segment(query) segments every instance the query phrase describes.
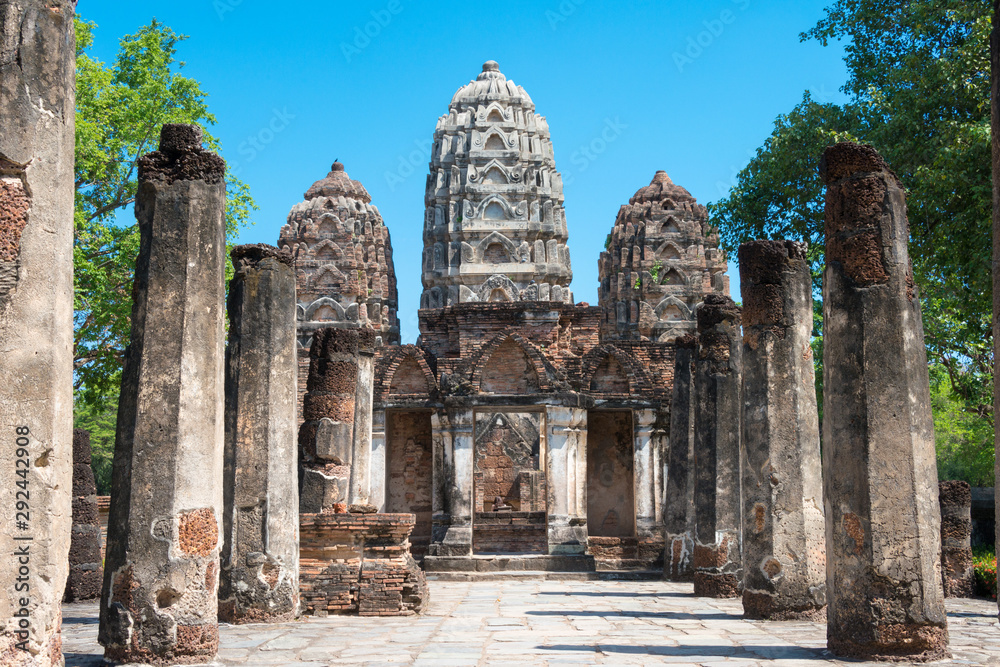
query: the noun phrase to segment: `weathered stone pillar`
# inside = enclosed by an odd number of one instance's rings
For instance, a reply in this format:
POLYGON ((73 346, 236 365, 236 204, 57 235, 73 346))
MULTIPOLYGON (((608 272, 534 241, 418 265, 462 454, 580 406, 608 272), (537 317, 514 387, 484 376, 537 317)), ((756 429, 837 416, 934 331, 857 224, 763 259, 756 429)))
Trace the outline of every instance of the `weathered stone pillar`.
POLYGON ((385 512, 386 502, 388 454, 386 435, 386 410, 373 410, 372 417, 371 473, 370 477, 371 491, 369 502, 372 506, 376 507, 379 512, 385 512))
POLYGON ((373 364, 365 364, 374 354, 375 331, 368 329, 326 328, 314 332, 310 356, 310 372, 302 410, 305 421, 300 430, 300 513, 318 513, 342 505, 345 510, 352 497, 351 487, 352 473, 360 488, 367 488, 371 441, 371 411, 373 385, 373 364), (357 421, 360 403, 367 402, 368 423, 357 421), (363 472, 352 472, 356 461, 363 472))
POLYGON ((362 342, 358 350, 358 380, 355 404, 354 431, 349 494, 348 503, 354 505, 369 505, 371 493, 371 483, 374 383, 374 359, 376 338, 374 330, 366 330, 362 335, 362 342))
POLYGON ((638 558, 648 562, 654 562, 658 560, 663 551, 662 508, 660 503, 662 495, 662 462, 664 449, 665 431, 657 424, 659 413, 651 408, 633 410, 634 432, 633 461, 636 534, 638 541, 638 558))
POLYGON ((175 664, 212 661, 218 647, 217 594, 220 525, 223 506, 224 398, 224 367, 225 163, 220 157, 202 149, 200 127, 166 124, 161 133, 160 150, 139 159, 139 186, 135 209, 141 236, 134 283, 131 338, 124 366, 118 418, 99 638, 108 660, 126 663, 175 664))
POLYGON ((742 444, 746 456, 742 471, 743 513, 744 613, 747 618, 781 620, 822 618, 826 600, 826 563, 820 444, 814 368, 810 343, 813 326, 812 283, 804 244, 787 241, 753 241, 738 248, 743 302, 742 444))
POLYGON ((96 483, 91 464, 90 432, 82 429, 73 429, 73 444, 72 514, 73 520, 69 560, 70 567, 63 602, 98 599, 101 594, 102 578, 101 532, 96 493, 96 483))
POLYGON ((473 438, 474 412, 470 409, 454 409, 434 413, 431 420, 434 455, 433 469, 434 483, 432 541, 428 553, 432 556, 472 556, 472 521, 474 477, 474 443, 473 438))
POLYGON ((229 287, 229 341, 226 353, 226 384, 223 540, 219 597, 219 619, 231 623, 287 621, 295 617, 298 604, 298 478, 296 441, 297 363, 295 320, 296 303, 294 261, 290 253, 265 245, 244 245, 232 250, 235 273, 229 287))
POLYGON ((743 576, 741 556, 741 475, 740 430, 741 357, 740 310, 728 296, 709 294, 698 311, 698 355, 695 368, 695 485, 694 494, 696 525, 693 565, 695 595, 721 598, 738 596, 743 576))
POLYGON ((546 414, 547 434, 547 467, 546 472, 548 496, 548 548, 550 554, 584 554, 587 548, 587 490, 586 486, 587 436, 587 413, 585 409, 556 406, 549 406, 546 414))
POLYGON ((942 522, 941 532, 942 540, 942 568, 945 597, 973 597, 975 593, 975 574, 972 560, 971 537, 972 528, 971 507, 972 498, 970 485, 963 481, 945 481, 939 483, 939 499, 942 522))
POLYGON ((697 339, 693 334, 677 338, 675 346, 674 380, 671 407, 670 440, 665 487, 664 514, 665 547, 664 560, 664 577, 671 581, 691 581, 693 577, 693 560, 695 521, 694 490, 694 403, 693 378, 697 339))
POLYGON ((828 646, 836 655, 866 659, 932 660, 946 655, 948 637, 940 570, 940 515, 927 364, 919 301, 909 261, 905 194, 902 186, 874 148, 843 142, 826 150, 820 170, 826 185, 826 267, 824 279, 824 474, 828 569, 828 646))
POLYGON ((4 583, 0 604, 0 656, 8 656, 20 666, 62 665, 60 603, 66 587, 71 526, 73 334, 73 245, 75 78, 74 5, 70 0, 0 0, 0 267, 0 443, 0 465, 5 476, 0 491, 0 578, 4 583))
MULTIPOLYGON (((992 181, 993 205, 992 209, 993 247, 992 269, 993 283, 993 336, 995 359, 1000 358, 1000 0, 993 0, 992 32, 990 41, 991 63, 991 91, 992 181)), ((995 429, 995 507, 1000 507, 1000 429, 995 429)), ((1000 399, 1000 373, 994 373, 994 424, 1000 424, 1000 399)), ((1000 521, 996 521, 995 546, 995 553, 1000 554, 1000 521)))

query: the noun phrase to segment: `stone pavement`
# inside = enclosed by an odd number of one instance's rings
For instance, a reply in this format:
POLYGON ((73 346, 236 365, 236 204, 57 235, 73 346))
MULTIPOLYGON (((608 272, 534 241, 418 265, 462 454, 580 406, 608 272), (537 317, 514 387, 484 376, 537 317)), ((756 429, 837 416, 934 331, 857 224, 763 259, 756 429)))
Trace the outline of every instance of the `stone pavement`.
MULTIPOLYGON (((221 645, 218 664, 258 666, 395 665, 521 667, 532 665, 680 665, 723 666, 868 664, 834 661, 825 650, 825 624, 801 622, 753 622, 743 620, 740 601, 694 598, 691 585, 662 582, 504 580, 469 582, 432 581, 430 609, 421 616, 400 618, 312 617, 287 625, 220 625, 221 645)), ((948 600, 952 659, 932 665, 1000 665, 1000 634, 994 601, 948 600)), ((67 667, 98 667, 102 652, 97 642, 97 606, 94 602, 64 605, 63 641, 67 667)))

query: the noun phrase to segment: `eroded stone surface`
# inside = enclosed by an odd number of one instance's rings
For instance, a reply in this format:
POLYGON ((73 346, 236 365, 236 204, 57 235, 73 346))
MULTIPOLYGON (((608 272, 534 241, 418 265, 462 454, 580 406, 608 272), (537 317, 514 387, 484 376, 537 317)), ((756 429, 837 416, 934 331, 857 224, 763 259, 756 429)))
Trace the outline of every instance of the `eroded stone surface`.
POLYGON ((904 190, 873 148, 841 143, 826 151, 822 172, 827 185, 826 206, 827 265, 824 277, 824 480, 827 542, 828 636, 830 649, 841 656, 899 660, 933 660, 947 654, 948 636, 941 579, 940 516, 927 365, 919 299, 914 289, 908 250, 908 228, 904 190))
POLYGON ((75 77, 74 19, 75 2, 68 0, 1 0, 0 5, 0 429, 5 443, 0 449, 0 466, 6 478, 0 489, 0 571, 0 664, 22 667, 61 665, 60 603, 66 590, 71 539, 73 358, 73 254, 75 77))
POLYGON ((945 481, 939 483, 939 498, 942 521, 941 531, 942 541, 942 572, 946 597, 971 597, 975 595, 975 574, 972 560, 971 537, 972 527, 971 508, 972 498, 970 485, 963 481, 945 481))
POLYGON ((295 284, 293 256, 270 245, 237 246, 232 252, 235 274, 229 288, 229 338, 226 356, 226 413, 223 535, 219 600, 219 618, 230 623, 290 621, 298 608, 298 473, 297 458, 295 284))
POLYGON ((101 546, 101 529, 98 510, 95 479, 91 466, 90 433, 82 429, 73 429, 73 472, 72 509, 73 523, 69 556, 70 569, 63 600, 69 602, 96 599, 100 597, 103 577, 101 546))
POLYGON ((665 484, 664 519, 665 542, 664 563, 664 577, 672 581, 689 581, 693 576, 693 561, 695 518, 694 491, 695 451, 695 404, 694 377, 695 359, 697 352, 697 338, 693 333, 677 338, 673 390, 670 417, 670 446, 665 484))
POLYGON ((300 511, 304 513, 319 513, 332 510, 335 505, 367 502, 368 477, 363 468, 370 463, 375 332, 370 329, 327 328, 318 330, 314 334, 310 354, 310 369, 303 409, 304 422, 299 431, 300 471, 300 511))
POLYGON ((192 143, 199 132, 167 125, 161 135, 161 150, 141 166, 136 211, 141 237, 133 294, 132 333, 124 368, 117 429, 100 632, 107 660, 120 663, 183 664, 211 661, 218 645, 217 598, 223 469, 223 289, 225 242, 223 162, 192 143))
POLYGON ((819 431, 813 359, 810 345, 813 326, 812 283, 804 244, 787 241, 754 241, 740 246, 739 259, 743 302, 742 447, 746 457, 742 470, 744 583, 743 604, 747 618, 786 620, 814 617, 826 606, 826 558, 819 431))
POLYGON ((694 497, 696 524, 693 560, 695 594, 712 597, 736 597, 742 587, 743 565, 741 558, 741 467, 740 434, 741 358, 740 309, 728 296, 709 294, 697 312, 698 345, 694 376, 695 406, 695 449, 694 497))
POLYGON ((696 201, 687 190, 674 184, 665 171, 658 171, 649 185, 639 190, 619 212, 605 251, 601 253, 599 261, 599 304, 605 312, 600 329, 604 340, 640 339, 668 342, 697 329, 695 311, 707 293, 729 294, 726 259, 719 247, 718 231, 709 224, 707 210, 696 201))

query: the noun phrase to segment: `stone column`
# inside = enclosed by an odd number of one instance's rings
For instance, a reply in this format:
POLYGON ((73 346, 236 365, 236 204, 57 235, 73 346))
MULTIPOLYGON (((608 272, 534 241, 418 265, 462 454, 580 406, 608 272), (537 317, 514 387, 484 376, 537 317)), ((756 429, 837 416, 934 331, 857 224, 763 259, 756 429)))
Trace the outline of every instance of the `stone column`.
POLYGON ((232 250, 235 273, 229 288, 229 342, 226 354, 226 384, 223 540, 219 597, 219 619, 230 623, 279 622, 294 619, 298 604, 298 478, 296 441, 297 421, 297 353, 295 323, 296 302, 294 261, 290 253, 265 245, 243 245, 232 250))
POLYGON ((697 339, 693 334, 677 338, 671 408, 670 441, 665 485, 664 516, 665 547, 664 560, 664 577, 671 581, 691 581, 693 577, 693 560, 695 521, 694 490, 694 398, 693 384, 697 339))
POLYGON ((971 537, 972 522, 971 515, 971 486, 965 481, 945 481, 939 483, 939 499, 942 522, 942 568, 945 596, 967 598, 975 596, 975 574, 972 560, 971 537))
POLYGON ((741 358, 740 309, 728 296, 709 294, 697 312, 698 354, 695 370, 695 485, 694 494, 696 525, 693 563, 695 592, 697 596, 724 598, 738 596, 743 576, 741 554, 741 469, 740 430, 741 358))
POLYGON ((739 262, 743 302, 743 332, 742 425, 744 460, 742 476, 743 508, 744 614, 747 618, 772 620, 821 619, 826 602, 825 532, 819 430, 813 359, 810 342, 813 326, 812 282, 804 244, 787 241, 752 241, 739 247, 739 262))
POLYGON ((548 538, 550 554, 584 554, 587 548, 586 444, 587 440, 587 413, 585 409, 556 406, 549 406, 546 415, 547 434, 546 469, 548 496, 548 538))
MULTIPOLYGON (((993 336, 995 359, 1000 359, 1000 0, 993 0, 992 31, 990 41, 991 65, 991 104, 992 186, 993 200, 992 213, 993 245, 992 270, 993 282, 993 336)), ((1000 508, 1000 429, 995 429, 995 507, 1000 508)), ((1000 373, 994 373, 994 424, 1000 424, 1000 401, 995 397, 1000 397, 1000 373)), ((1000 554, 1000 521, 996 521, 995 546, 995 553, 1000 554)))
POLYGON ((317 513, 340 506, 345 510, 352 497, 351 485, 352 473, 359 487, 367 490, 371 440, 372 364, 365 364, 363 360, 372 358, 374 345, 374 332, 369 329, 325 328, 314 332, 310 356, 310 368, 303 408, 304 423, 299 432, 300 454, 300 513, 317 513), (368 422, 358 422, 359 409, 363 416, 367 409, 368 422), (359 403, 366 403, 367 407, 359 407, 359 403), (364 471, 353 471, 356 466, 364 471))
POLYGON ((224 446, 224 375, 225 163, 218 155, 202 150, 200 127, 168 124, 161 131, 160 150, 139 159, 139 185, 135 209, 141 236, 134 281, 130 344, 125 358, 119 407, 99 638, 109 662, 175 664, 212 661, 218 646, 217 599, 224 446))
POLYGON ((371 491, 372 427, 374 377, 375 331, 370 329, 362 329, 358 353, 358 380, 355 404, 354 433, 349 495, 348 502, 353 505, 369 505, 371 491))
POLYGON ((73 520, 69 560, 70 569, 63 600, 69 602, 97 599, 101 594, 102 579, 101 530, 97 503, 95 479, 91 465, 91 448, 89 431, 74 428, 73 441, 72 515, 73 520))
POLYGON ((662 516, 659 515, 661 450, 662 431, 656 424, 658 414, 656 410, 648 408, 633 410, 634 430, 633 463, 636 534, 640 553, 639 558, 646 560, 657 560, 663 548, 662 516), (650 553, 655 546, 655 553, 650 553))
POLYGON ((386 501, 388 454, 386 435, 386 410, 372 410, 371 473, 370 478, 371 490, 369 503, 377 508, 377 512, 385 512, 386 501))
POLYGON ((66 587, 71 526, 73 379, 73 254, 75 76, 74 5, 70 0, 0 1, 0 201, 0 443, 0 463, 5 477, 0 489, 0 576, 5 585, 0 600, 0 656, 10 656, 21 665, 62 665, 60 603, 66 587))
POLYGON ((824 480, 827 536, 828 646, 836 655, 864 659, 929 660, 946 656, 948 636, 940 571, 940 515, 927 364, 919 301, 908 255, 908 229, 904 188, 879 155, 870 147, 843 142, 826 150, 820 170, 826 185, 826 268, 824 278, 824 480))
POLYGON ((472 556, 473 489, 474 481, 473 432, 474 410, 456 408, 432 414, 432 427, 434 454, 433 536, 429 551, 430 556, 472 556))

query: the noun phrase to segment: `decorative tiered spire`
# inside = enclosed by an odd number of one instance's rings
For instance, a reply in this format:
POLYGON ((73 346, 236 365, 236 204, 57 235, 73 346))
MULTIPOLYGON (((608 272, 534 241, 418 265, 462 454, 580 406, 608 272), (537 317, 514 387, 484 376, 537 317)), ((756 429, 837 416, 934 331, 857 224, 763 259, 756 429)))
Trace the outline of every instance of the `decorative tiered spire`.
POLYGON ((438 120, 427 186, 421 308, 438 308, 461 303, 488 301, 550 301, 572 303, 571 274, 561 177, 557 171, 546 119, 536 114, 533 103, 525 90, 506 78, 495 61, 487 61, 477 79, 462 87, 453 97, 448 114, 438 120))
POLYGON ((649 185, 638 190, 627 205, 621 207, 607 246, 599 261, 599 304, 605 311, 601 332, 603 340, 643 339, 667 342, 695 329, 695 310, 707 293, 729 294, 725 256, 718 248, 718 233, 709 225, 707 210, 684 188, 674 184, 665 171, 658 171, 649 185))

